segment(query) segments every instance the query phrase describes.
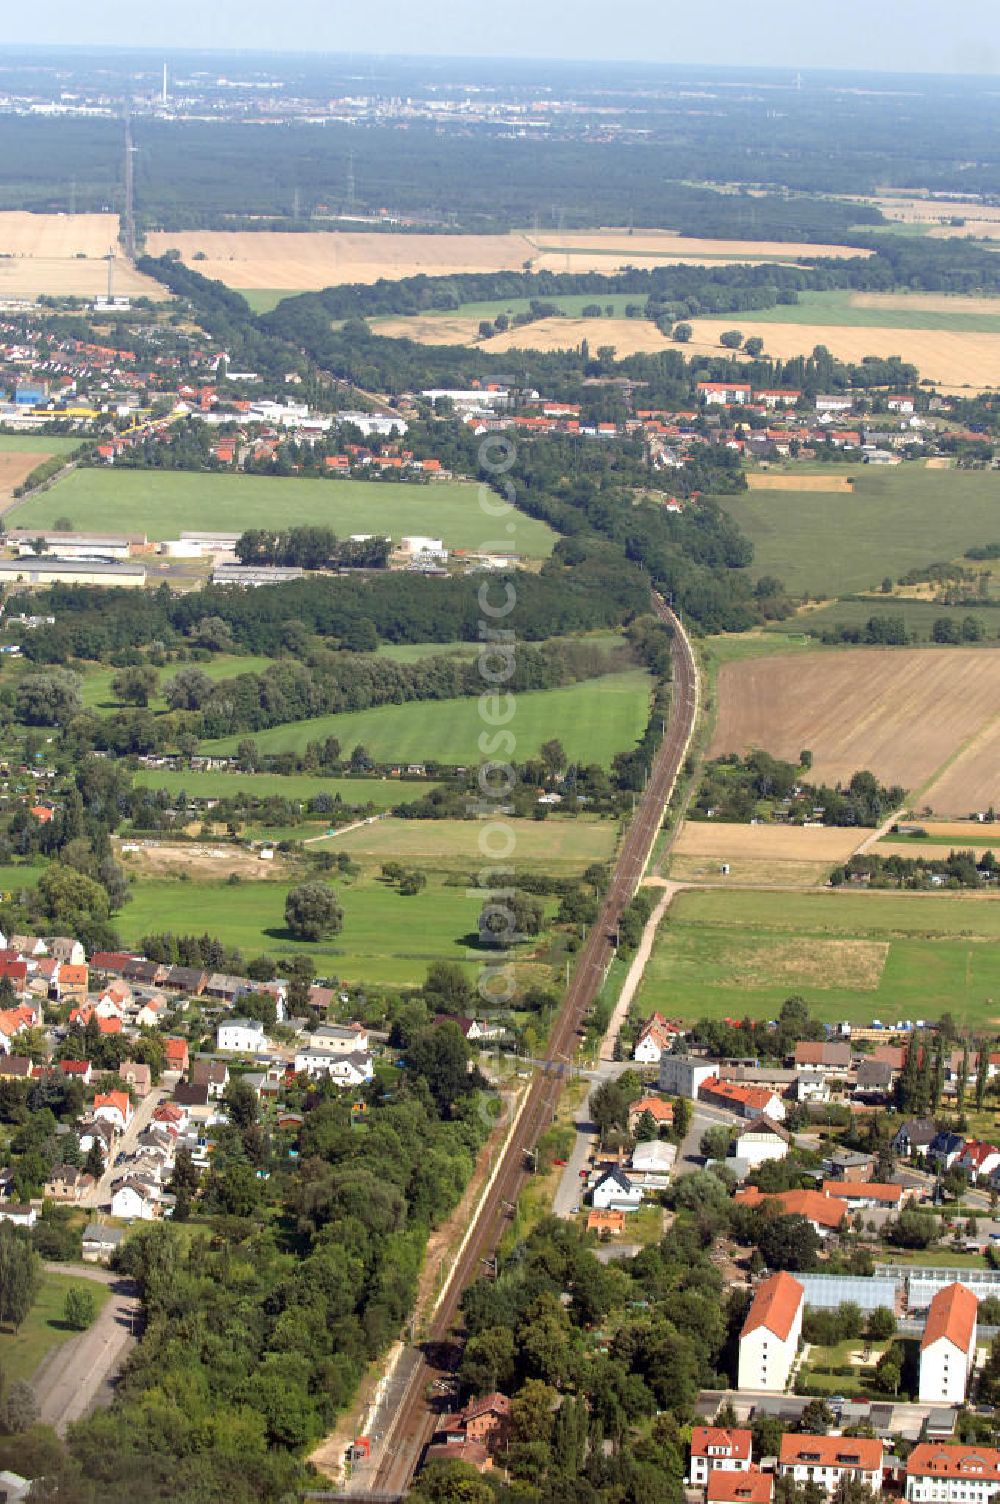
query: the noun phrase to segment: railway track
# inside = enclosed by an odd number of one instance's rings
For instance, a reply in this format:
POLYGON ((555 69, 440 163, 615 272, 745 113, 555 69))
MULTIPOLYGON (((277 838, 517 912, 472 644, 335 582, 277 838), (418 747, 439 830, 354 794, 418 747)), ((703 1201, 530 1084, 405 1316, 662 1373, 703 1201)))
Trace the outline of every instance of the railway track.
POLYGON ((614 954, 620 917, 640 883, 690 741, 698 711, 698 677, 693 651, 679 619, 659 596, 653 595, 654 612, 673 629, 673 698, 670 722, 653 764, 648 782, 624 839, 599 918, 590 929, 550 1038, 549 1053, 530 1084, 527 1097, 489 1193, 481 1207, 475 1228, 456 1262, 422 1350, 413 1349, 403 1394, 378 1446, 378 1462, 359 1488, 348 1490, 353 1499, 398 1497, 405 1493, 434 1427, 437 1413, 427 1391, 433 1381, 446 1375, 454 1361, 454 1345, 449 1343, 464 1292, 494 1256, 518 1196, 529 1174, 529 1155, 553 1118, 582 1023, 597 995, 614 954))

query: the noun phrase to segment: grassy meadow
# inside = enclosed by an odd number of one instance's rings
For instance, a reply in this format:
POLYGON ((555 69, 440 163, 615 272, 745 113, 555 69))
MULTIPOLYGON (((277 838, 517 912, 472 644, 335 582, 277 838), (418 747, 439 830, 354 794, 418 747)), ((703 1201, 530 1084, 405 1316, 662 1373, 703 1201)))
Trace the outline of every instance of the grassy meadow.
MULTIPOLYGON (((294 722, 257 733, 254 738, 262 754, 304 750, 308 742, 336 735, 343 749, 350 750, 361 743, 378 762, 474 764, 484 760, 478 741, 485 728, 476 697, 386 706, 294 722)), ((632 748, 643 733, 648 717, 652 679, 644 670, 631 670, 561 688, 519 694, 510 728, 516 739, 515 757, 520 760, 535 754, 547 739, 559 738, 570 760, 609 765, 615 753, 632 748)), ((203 743, 205 753, 228 754, 234 752, 241 735, 203 743)))
MULTIPOLYGON (((410 484, 401 482, 117 470, 104 467, 75 470, 46 492, 8 513, 9 526, 51 528, 58 517, 67 516, 76 530, 143 532, 153 540, 176 538, 182 530, 201 530, 210 522, 214 529, 237 532, 248 528, 299 525, 329 525, 339 536, 359 532, 385 533, 397 541, 406 534, 440 536, 447 547, 477 549, 496 532, 478 506, 478 487, 466 482, 410 484)), ((557 537, 544 523, 518 513, 510 545, 529 558, 548 557, 557 537)))
MULTIPOLYGON (((970 615, 982 624, 987 642, 995 642, 1000 634, 1000 610, 995 606, 950 607, 932 602, 878 594, 841 600, 806 610, 796 620, 809 632, 842 627, 863 629, 872 616, 889 616, 902 618, 908 637, 918 643, 931 643, 934 624, 939 618, 947 618, 960 626, 963 620, 970 615)), ((772 633, 769 627, 764 629, 768 636, 783 638, 788 634, 790 623, 785 622, 772 633)))
MULTIPOLYGON (((971 310, 958 303, 954 309, 929 309, 916 304, 910 307, 858 306, 852 301, 857 295, 849 288, 829 291, 802 291, 796 304, 780 304, 744 315, 745 319, 761 322, 815 326, 825 324, 835 327, 918 329, 962 333, 1000 333, 1000 299, 996 299, 996 312, 971 310)), ((734 327, 739 327, 739 319, 734 314, 734 327)))
POLYGON ((205 771, 141 769, 136 772, 133 782, 136 786, 167 790, 171 795, 183 791, 193 798, 225 799, 243 796, 260 799, 274 797, 292 800, 308 800, 322 794, 338 797, 347 805, 360 806, 370 803, 380 809, 417 799, 439 785, 429 780, 366 779, 304 774, 254 774, 205 771))
POLYGON ((38 454, 40 459, 52 455, 62 455, 70 453, 80 447, 82 440, 79 436, 31 434, 16 433, 0 433, 0 453, 38 454))
MULTIPOLYGON (((392 860, 440 871, 448 868, 470 872, 483 865, 485 857, 479 842, 484 826, 476 821, 451 820, 417 821, 389 817, 316 843, 319 850, 347 851, 359 862, 380 862, 392 860)), ((566 817, 551 815, 544 821, 512 820, 508 823, 514 846, 508 861, 515 868, 528 865, 532 870, 563 874, 580 872, 591 863, 611 859, 616 844, 617 822, 588 816, 566 817)))
POLYGON ((992 897, 854 892, 796 893, 733 890, 683 893, 676 898, 660 928, 636 1005, 636 1013, 647 1014, 656 1008, 689 1021, 701 1017, 774 1017, 786 997, 799 993, 825 1021, 890 1022, 907 1018, 933 1019, 945 1010, 972 1027, 995 1026, 1000 1020, 1000 907, 992 897))
POLYGON ((0 1368, 7 1384, 19 1380, 29 1382, 49 1352, 80 1334, 66 1326, 63 1320, 63 1310, 66 1296, 70 1289, 81 1288, 91 1292, 97 1316, 110 1297, 108 1286, 75 1276, 46 1272, 43 1276, 38 1296, 27 1317, 16 1334, 5 1328, 0 1328, 0 1368))
POLYGON ((988 471, 930 470, 914 463, 888 469, 866 467, 859 459, 852 471, 854 492, 758 491, 719 499, 754 544, 753 574, 778 576, 791 592, 823 597, 878 588, 884 576, 898 577, 914 568, 959 557, 967 547, 989 543, 1000 536, 1000 476, 988 471))

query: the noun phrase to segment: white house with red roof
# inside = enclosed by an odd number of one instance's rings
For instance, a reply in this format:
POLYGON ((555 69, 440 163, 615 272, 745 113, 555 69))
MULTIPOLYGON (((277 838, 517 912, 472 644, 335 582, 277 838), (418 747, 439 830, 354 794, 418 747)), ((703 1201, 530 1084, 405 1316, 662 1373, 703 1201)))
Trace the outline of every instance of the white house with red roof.
POLYGON ((965 1172, 974 1183, 980 1178, 987 1178, 1000 1167, 1000 1149, 988 1142, 969 1139, 955 1162, 957 1167, 965 1172))
POLYGON ((707 405, 741 405, 751 402, 751 385, 738 383, 702 381, 697 383, 696 391, 699 398, 707 405))
POLYGON ((779 1476, 792 1478, 798 1484, 813 1483, 832 1494, 844 1480, 861 1482, 875 1493, 881 1492, 882 1479, 883 1445, 882 1440, 870 1438, 803 1434, 787 1434, 782 1437, 778 1468, 779 1476))
POLYGON ((93 1107, 93 1115, 96 1120, 106 1121, 119 1132, 123 1132, 131 1121, 133 1113, 130 1097, 126 1091, 112 1091, 105 1094, 98 1093, 95 1097, 93 1107))
POLYGON ((659 1064, 662 1056, 670 1050, 677 1031, 660 1013, 656 1012, 645 1022, 641 1028, 633 1050, 633 1059, 639 1063, 648 1064, 659 1064))
POLYGON ((713 1470, 708 1479, 706 1491, 706 1504, 772 1504, 774 1485, 774 1474, 760 1472, 755 1466, 748 1472, 723 1469, 713 1470))
POLYGON ((921 1443, 912 1448, 906 1463, 905 1498, 912 1504, 986 1504, 1000 1492, 1000 1451, 976 1445, 921 1443))
POLYGON ((733 1428, 714 1426, 694 1426, 692 1430, 689 1479, 691 1486, 705 1487, 713 1470, 734 1470, 749 1472, 752 1459, 752 1432, 748 1429, 733 1428))
POLYGON ((739 1344, 738 1388, 782 1393, 787 1385, 801 1332, 804 1303, 804 1286, 786 1271, 780 1271, 759 1284, 742 1328, 739 1344))
POLYGON ((920 1350, 919 1401, 940 1404, 961 1404, 965 1402, 967 1386, 975 1364, 978 1310, 977 1296, 966 1285, 956 1282, 940 1289, 930 1303, 920 1350))

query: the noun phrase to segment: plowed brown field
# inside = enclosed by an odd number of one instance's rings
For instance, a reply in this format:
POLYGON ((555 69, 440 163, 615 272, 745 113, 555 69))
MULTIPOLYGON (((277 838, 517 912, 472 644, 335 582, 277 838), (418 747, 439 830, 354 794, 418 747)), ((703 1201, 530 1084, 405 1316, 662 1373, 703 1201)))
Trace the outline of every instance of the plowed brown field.
POLYGON ((846 780, 856 770, 867 768, 885 782, 901 785, 914 795, 940 774, 916 802, 945 815, 958 816, 989 804, 1000 762, 1000 653, 983 650, 861 649, 812 654, 808 653, 725 664, 718 679, 719 716, 710 754, 741 753, 757 746, 794 761, 804 747, 813 751, 812 781, 846 780))

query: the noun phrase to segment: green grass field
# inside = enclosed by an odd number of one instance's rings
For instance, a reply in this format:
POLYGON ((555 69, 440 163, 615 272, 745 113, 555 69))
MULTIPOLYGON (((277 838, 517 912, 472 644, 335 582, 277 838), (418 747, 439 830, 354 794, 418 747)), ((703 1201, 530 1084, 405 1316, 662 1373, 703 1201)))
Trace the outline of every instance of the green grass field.
MULTIPOLYGON (((931 643, 934 623, 943 616, 959 624, 970 614, 982 623, 987 642, 995 643, 1000 632, 1000 609, 996 606, 950 607, 925 601, 875 594, 870 596, 840 600, 805 612, 798 620, 805 630, 820 632, 829 628, 845 627, 863 629, 871 617, 888 615, 903 618, 908 636, 919 643, 931 643)), ((783 642, 789 631, 789 621, 763 630, 783 642)))
POLYGON ((634 1010, 638 1016, 658 1008, 688 1021, 702 1017, 774 1017, 786 997, 799 993, 822 1020, 895 1023, 899 1019, 933 1018, 947 1010, 970 1025, 996 1025, 1000 1015, 1000 904, 991 898, 869 893, 772 893, 732 890, 685 893, 676 898, 660 931, 634 1010))
POLYGON ((754 544, 753 574, 778 576, 790 591, 829 597, 878 587, 884 576, 898 577, 913 568, 958 557, 971 545, 988 543, 1000 535, 1000 476, 990 472, 932 471, 910 463, 888 470, 866 467, 860 461, 852 471, 855 483, 854 493, 826 493, 762 491, 718 498, 754 544))
MULTIPOLYGON (((159 684, 163 685, 184 669, 195 667, 215 682, 248 673, 262 673, 277 661, 266 656, 221 654, 203 662, 171 663, 159 671, 159 684)), ((95 665, 84 674, 82 696, 83 705, 90 709, 112 711, 120 708, 111 688, 112 681, 122 670, 95 665)), ((150 698, 150 709, 161 712, 167 709, 166 701, 158 694, 150 698)))
MULTIPOLYGON (((361 532, 386 533, 396 540, 411 533, 443 538, 447 547, 477 549, 496 536, 496 524, 480 511, 477 486, 461 482, 427 484, 116 470, 104 467, 75 470, 47 492, 8 513, 9 526, 50 528, 59 517, 68 516, 76 530, 125 530, 145 533, 152 539, 176 538, 181 530, 211 528, 237 532, 257 526, 328 525, 339 535, 361 532)), ((549 556, 557 537, 545 524, 523 514, 515 514, 516 529, 508 545, 528 557, 549 556)))
POLYGON ((271 311, 285 298, 299 295, 294 290, 272 289, 258 289, 246 290, 240 289, 241 294, 255 314, 262 315, 271 311))
MULTIPOLYGON (((257 733, 255 739, 261 752, 300 751, 311 741, 336 735, 345 750, 362 743, 377 762, 438 762, 452 764, 480 763, 487 754, 479 749, 479 736, 488 729, 481 718, 478 699, 464 698, 444 701, 416 702, 294 722, 257 733)), ((608 765, 615 753, 631 748, 642 734, 649 716, 651 678, 644 670, 632 670, 549 691, 530 692, 517 697, 516 711, 509 727, 517 741, 514 756, 519 760, 536 754, 543 743, 554 737, 560 739, 570 760, 608 765)), ((233 753, 241 737, 234 736, 202 744, 206 753, 233 753)))
POLYGON ((45 865, 44 861, 36 863, 15 863, 0 865, 0 892, 10 892, 22 888, 33 887, 45 865))
POLYGON ((1000 297, 996 301, 996 312, 992 314, 969 311, 958 306, 954 311, 932 311, 918 307, 894 309, 852 306, 851 300, 854 295, 850 289, 839 289, 832 291, 801 291, 797 304, 781 304, 745 315, 748 320, 786 324, 829 325, 833 327, 868 327, 929 330, 962 333, 969 332, 1000 333, 1000 297))
POLYGON ((75 1287, 88 1290, 94 1298, 95 1314, 99 1314, 110 1296, 109 1288, 97 1282, 69 1275, 44 1273, 38 1297, 29 1314, 16 1335, 0 1329, 0 1368, 7 1383, 17 1380, 30 1381, 43 1360, 52 1349, 80 1334, 63 1325, 63 1309, 67 1292, 75 1287))
MULTIPOLYGON (((447 868, 476 871, 490 860, 479 845, 485 826, 474 820, 415 821, 390 817, 317 843, 318 849, 347 850, 357 861, 374 863, 396 860, 437 871, 447 868)), ((549 817, 546 821, 512 820, 508 823, 513 845, 507 863, 516 872, 519 866, 552 873, 582 872, 591 863, 611 859, 617 839, 617 822, 593 817, 549 817)))
MULTIPOLYGON (((403 780, 324 777, 320 775, 247 774, 206 771, 140 769, 132 780, 136 786, 164 789, 173 794, 183 791, 192 797, 225 799, 243 795, 259 798, 311 799, 322 793, 340 797, 347 805, 360 806, 370 803, 381 809, 417 799, 438 785, 430 780, 403 780)), ((0 883, 5 870, 0 867, 0 883)))
POLYGON ((468 896, 464 887, 448 887, 430 874, 427 888, 413 897, 405 897, 370 874, 348 884, 333 882, 345 915, 341 934, 313 945, 296 942, 284 926, 284 903, 291 883, 262 880, 230 886, 224 882, 183 882, 175 880, 140 880, 133 888, 133 899, 114 920, 126 944, 136 944, 149 932, 211 933, 250 957, 264 953, 276 956, 301 951, 315 959, 318 975, 334 974, 346 981, 388 985, 416 985, 423 981, 428 965, 437 959, 458 962, 472 975, 480 964, 475 951, 468 955, 470 937, 475 935, 481 902, 477 895, 468 896))
POLYGON ((67 454, 80 447, 83 440, 78 436, 7 433, 0 432, 0 452, 29 454, 36 453, 42 456, 67 454))

